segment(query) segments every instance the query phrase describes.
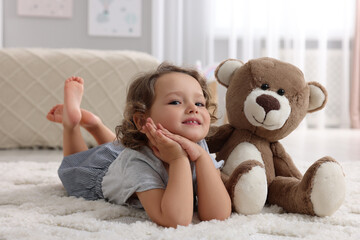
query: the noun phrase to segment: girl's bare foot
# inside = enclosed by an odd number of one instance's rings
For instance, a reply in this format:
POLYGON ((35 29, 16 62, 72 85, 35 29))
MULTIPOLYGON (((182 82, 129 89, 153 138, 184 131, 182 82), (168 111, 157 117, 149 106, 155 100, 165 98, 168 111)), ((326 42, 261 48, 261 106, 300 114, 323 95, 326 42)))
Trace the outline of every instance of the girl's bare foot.
MULTIPOLYGON (((81 116, 80 125, 85 128, 93 128, 97 127, 102 123, 99 117, 92 113, 84 109, 80 109, 81 113, 81 116)), ((60 123, 62 123, 63 115, 63 104, 57 104, 51 109, 47 115, 47 119, 53 122, 60 123)))
POLYGON ((81 111, 80 106, 83 94, 83 87, 84 81, 82 78, 78 77, 70 77, 65 81, 64 92, 64 98, 63 111, 62 122, 65 128, 73 128, 75 127, 80 123, 81 119, 81 111))
POLYGON ((58 104, 51 108, 51 109, 48 113, 46 117, 49 121, 60 123, 62 123, 63 109, 63 104, 58 104))

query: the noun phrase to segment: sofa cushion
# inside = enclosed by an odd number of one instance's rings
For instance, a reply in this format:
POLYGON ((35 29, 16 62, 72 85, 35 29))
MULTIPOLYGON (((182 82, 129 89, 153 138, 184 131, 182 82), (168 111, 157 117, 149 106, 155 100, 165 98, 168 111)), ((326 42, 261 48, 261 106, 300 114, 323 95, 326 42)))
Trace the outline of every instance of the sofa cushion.
MULTIPOLYGON (((81 107, 97 114, 110 129, 115 129, 122 117, 128 84, 136 74, 153 69, 158 65, 158 61, 153 57, 145 53, 132 51, 110 51, 79 49, 38 49, 11 48, 0 50, 0 148, 31 147, 52 147, 56 148, 62 146, 62 125, 47 121, 46 115, 52 106, 63 102, 63 89, 65 79, 71 76, 81 76, 85 82, 83 101, 81 107)), ((84 139, 89 146, 97 145, 92 136, 83 130, 84 139)))

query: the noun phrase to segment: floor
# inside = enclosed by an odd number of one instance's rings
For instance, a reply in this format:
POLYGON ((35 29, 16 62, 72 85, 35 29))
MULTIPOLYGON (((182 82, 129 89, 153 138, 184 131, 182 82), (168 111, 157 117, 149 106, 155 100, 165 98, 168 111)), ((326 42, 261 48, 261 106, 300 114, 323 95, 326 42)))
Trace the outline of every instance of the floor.
POLYGON ((54 162, 58 161, 59 162, 59 164, 62 159, 62 151, 60 150, 47 150, 43 149, 39 150, 25 149, 12 149, 8 150, 0 150, 0 162, 7 162, 22 161, 43 162, 54 162))
POLYGON ((330 156, 334 158, 339 162, 360 161, 360 130, 340 129, 314 130, 305 129, 297 130, 281 141, 287 151, 292 157, 294 161, 308 161, 313 162, 324 156, 330 156))
MULTIPOLYGON (((360 130, 341 130, 337 129, 323 130, 316 130, 302 129, 300 130, 296 130, 284 139, 280 141, 295 162, 300 161, 313 162, 324 156, 331 156, 340 162, 355 161, 360 161, 360 130)), ((62 157, 62 152, 59 150, 32 150, 26 149, 24 150, 0 150, 0 162, 27 161, 45 162, 50 161, 61 161, 62 157)))
MULTIPOLYGON (((309 162, 308 166, 313 162, 322 157, 328 155, 334 157, 339 162, 360 161, 360 130, 340 130, 336 129, 328 130, 308 130, 297 130, 281 141, 284 147, 293 159, 295 163, 299 163, 299 161, 309 162)), ((62 159, 62 152, 59 150, 0 150, 0 162, 28 161, 43 162, 60 162, 62 159)), ((251 239, 262 239, 266 240, 271 239, 286 240, 293 239, 297 239, 296 237, 280 236, 269 235, 260 233, 256 233, 251 239)))

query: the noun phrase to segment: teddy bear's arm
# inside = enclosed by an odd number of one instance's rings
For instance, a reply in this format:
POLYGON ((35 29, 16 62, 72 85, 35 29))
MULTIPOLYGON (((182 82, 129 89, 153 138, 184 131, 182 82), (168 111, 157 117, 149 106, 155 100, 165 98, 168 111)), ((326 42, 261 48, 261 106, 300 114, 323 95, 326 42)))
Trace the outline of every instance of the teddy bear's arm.
POLYGON ((290 156, 285 150, 283 146, 282 146, 280 142, 273 142, 275 143, 271 143, 271 149, 273 153, 273 159, 276 177, 277 176, 294 177, 298 179, 302 179, 302 175, 293 162, 290 156))
POLYGON ((226 124, 221 126, 220 127, 212 126, 207 137, 206 136, 206 141, 208 145, 210 153, 215 153, 219 152, 225 143, 232 133, 234 129, 230 124, 226 124))

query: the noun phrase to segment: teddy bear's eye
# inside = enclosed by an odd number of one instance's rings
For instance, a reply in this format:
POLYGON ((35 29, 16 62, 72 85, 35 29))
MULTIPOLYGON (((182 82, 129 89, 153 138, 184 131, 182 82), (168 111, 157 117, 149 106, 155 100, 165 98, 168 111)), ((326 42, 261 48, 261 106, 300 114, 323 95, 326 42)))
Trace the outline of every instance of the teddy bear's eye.
POLYGON ((271 87, 267 84, 262 84, 261 87, 262 90, 266 90, 270 88, 271 87))
POLYGON ((281 96, 283 96, 285 94, 285 90, 284 89, 280 89, 276 92, 281 96))

